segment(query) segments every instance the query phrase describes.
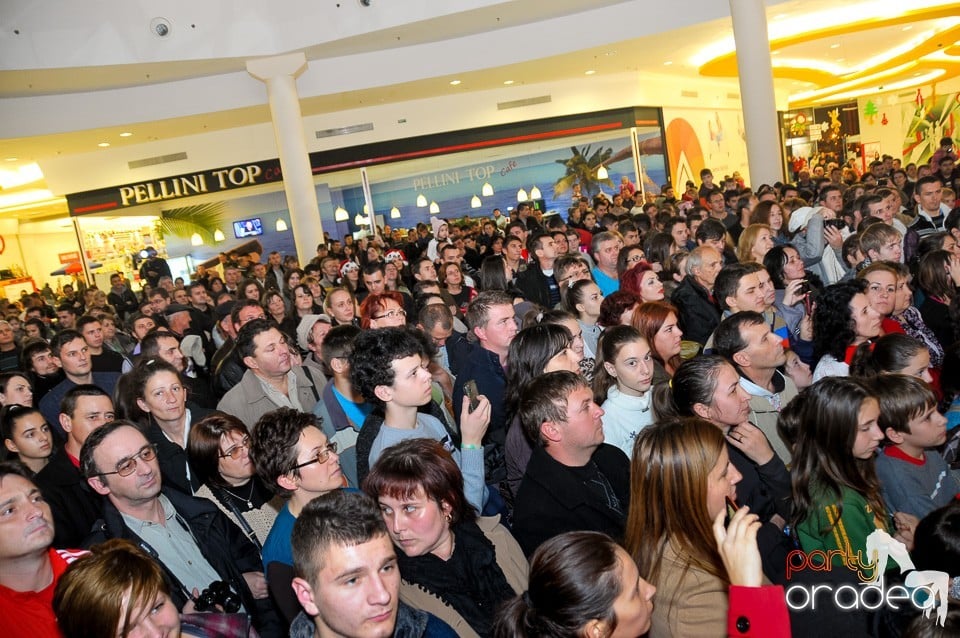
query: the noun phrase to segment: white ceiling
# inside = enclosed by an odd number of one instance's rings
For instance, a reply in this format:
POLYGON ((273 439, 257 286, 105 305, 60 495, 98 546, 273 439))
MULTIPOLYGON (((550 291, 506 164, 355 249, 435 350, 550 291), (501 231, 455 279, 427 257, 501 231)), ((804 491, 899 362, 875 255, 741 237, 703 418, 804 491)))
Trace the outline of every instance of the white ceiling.
MULTIPOLYGON (((645 73, 699 80, 697 58, 710 43, 722 47, 732 36, 728 3, 721 0, 552 0, 546 3, 529 0, 371 0, 369 8, 354 0, 293 0, 268 4, 251 0, 128 0, 122 3, 80 3, 70 0, 5 0, 0 6, 0 172, 47 159, 92 152, 103 141, 120 147, 270 122, 262 88, 245 73, 247 59, 303 49, 310 67, 298 80, 304 116, 352 110, 358 107, 491 89, 576 79, 590 69, 598 75, 645 73), (169 36, 157 37, 150 27, 159 16, 169 24, 169 36)), ((908 40, 912 33, 894 25, 863 33, 846 35, 830 43, 816 38, 784 48, 775 59, 801 58, 854 67, 870 57, 872 49, 908 40)), ((767 0, 770 33, 815 14, 843 9, 880 12, 903 4, 887 0, 767 0)), ((804 82, 784 80, 777 85, 793 93, 818 87, 804 82)))

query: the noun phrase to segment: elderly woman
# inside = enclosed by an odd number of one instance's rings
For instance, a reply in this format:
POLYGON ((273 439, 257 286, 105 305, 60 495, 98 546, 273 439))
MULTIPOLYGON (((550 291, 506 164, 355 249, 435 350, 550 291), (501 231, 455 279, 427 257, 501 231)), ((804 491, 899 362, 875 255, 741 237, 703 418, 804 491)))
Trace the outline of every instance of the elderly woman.
POLYGON ((257 547, 261 548, 283 503, 279 496, 274 496, 256 473, 249 455, 250 440, 246 426, 238 419, 231 415, 215 413, 199 421, 190 430, 187 447, 189 461, 201 485, 194 496, 210 499, 231 519, 257 547))
POLYGON ((450 454, 440 442, 427 439, 410 439, 387 449, 380 457, 363 483, 364 490, 378 502, 391 537, 396 546, 401 578, 400 598, 407 604, 434 614, 452 626, 460 637, 492 636, 495 609, 525 589, 528 573, 528 564, 518 544, 496 517, 478 517, 464 497, 462 474, 450 454))

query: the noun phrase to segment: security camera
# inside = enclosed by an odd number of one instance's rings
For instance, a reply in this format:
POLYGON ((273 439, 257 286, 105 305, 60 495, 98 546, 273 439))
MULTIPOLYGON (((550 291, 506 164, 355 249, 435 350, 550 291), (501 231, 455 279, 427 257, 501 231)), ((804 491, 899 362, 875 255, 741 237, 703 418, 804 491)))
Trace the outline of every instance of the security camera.
POLYGON ((166 18, 158 17, 151 20, 150 27, 151 31, 157 36, 163 38, 170 34, 172 28, 170 22, 166 18))

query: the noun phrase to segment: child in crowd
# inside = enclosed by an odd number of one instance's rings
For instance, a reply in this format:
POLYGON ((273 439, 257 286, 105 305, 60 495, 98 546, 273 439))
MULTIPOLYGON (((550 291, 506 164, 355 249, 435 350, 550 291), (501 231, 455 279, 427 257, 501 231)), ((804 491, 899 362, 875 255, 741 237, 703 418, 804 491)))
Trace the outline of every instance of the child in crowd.
POLYGON ((651 405, 652 394, 650 390, 654 371, 654 360, 650 346, 637 330, 630 326, 616 326, 604 332, 599 341, 599 357, 593 384, 595 401, 603 406, 604 414, 602 418, 605 442, 620 448, 628 457, 632 457, 635 438, 641 430, 653 422, 653 411, 651 405))
POLYGON ((887 507, 892 511, 903 511, 923 519, 930 511, 950 503, 960 491, 960 475, 949 467, 941 455, 934 449, 946 441, 946 418, 937 411, 937 396, 926 382, 916 377, 896 374, 878 376, 870 382, 881 411, 877 422, 889 442, 877 459, 876 469, 887 507))
POLYGON ((821 551, 833 552, 833 566, 854 569, 868 567, 870 561, 866 549, 866 539, 874 530, 883 529, 911 548, 913 532, 919 519, 901 511, 893 515, 891 523, 876 474, 874 458, 884 436, 878 424, 880 407, 870 388, 863 382, 848 377, 828 377, 810 387, 798 399, 802 404, 792 466, 793 500, 792 526, 805 552, 821 551))

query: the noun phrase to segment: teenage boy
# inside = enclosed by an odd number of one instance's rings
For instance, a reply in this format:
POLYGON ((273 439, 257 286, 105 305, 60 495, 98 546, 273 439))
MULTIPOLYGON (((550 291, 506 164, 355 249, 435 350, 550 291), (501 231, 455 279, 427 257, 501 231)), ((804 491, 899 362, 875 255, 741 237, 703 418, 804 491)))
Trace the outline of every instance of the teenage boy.
POLYGON ((871 383, 873 394, 879 402, 880 413, 878 423, 889 443, 876 458, 876 471, 889 512, 903 512, 921 519, 933 510, 949 504, 960 492, 960 478, 935 449, 946 441, 946 418, 937 411, 938 399, 926 382, 916 377, 901 375, 878 375, 871 383))
POLYGON ((483 439, 490 421, 490 402, 481 394, 476 408, 470 411, 470 397, 464 397, 460 406, 460 441, 444 424, 442 415, 432 397, 432 378, 428 368, 429 361, 422 337, 405 328, 384 328, 365 331, 357 337, 349 360, 351 380, 364 399, 377 407, 365 420, 356 444, 358 479, 362 481, 383 450, 404 440, 415 438, 428 438, 440 441, 453 455, 464 476, 464 489, 468 502, 480 512, 485 502, 483 439), (425 406, 429 413, 420 412, 425 406))
POLYGON ((315 499, 308 504, 294 526, 292 541, 296 576, 291 583, 302 610, 294 620, 290 630, 290 638, 452 638, 456 635, 450 627, 429 613, 414 609, 399 601, 400 576, 395 549, 376 503, 361 493, 338 491, 315 499))

